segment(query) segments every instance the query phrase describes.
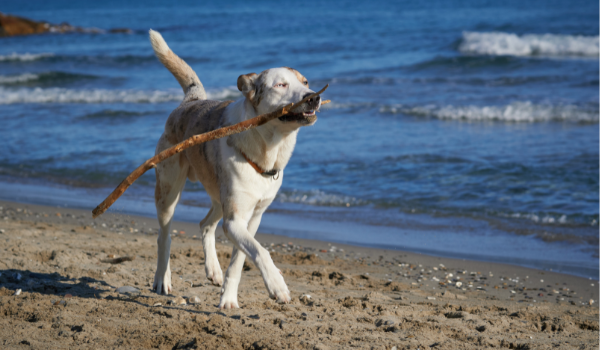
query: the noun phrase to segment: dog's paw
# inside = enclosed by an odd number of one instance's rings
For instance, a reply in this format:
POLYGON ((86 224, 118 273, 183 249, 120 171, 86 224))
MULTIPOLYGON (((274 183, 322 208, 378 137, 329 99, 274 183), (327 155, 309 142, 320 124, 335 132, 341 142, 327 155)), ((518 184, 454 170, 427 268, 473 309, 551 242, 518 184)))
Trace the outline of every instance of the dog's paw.
POLYGON ((213 285, 219 286, 223 285, 223 273, 221 269, 217 258, 216 257, 212 259, 207 259, 205 263, 205 270, 207 279, 210 280, 213 285))
POLYGON ((155 290, 157 294, 161 294, 166 295, 170 294, 172 291, 171 278, 171 274, 168 268, 167 271, 161 274, 158 270, 155 275, 153 286, 153 290, 155 290))
POLYGON ((265 278, 265 284, 269 293, 270 298, 275 299, 279 303, 290 303, 291 299, 290 293, 281 273, 281 271, 275 268, 273 272, 269 274, 268 278, 265 278))
POLYGON ((219 305, 220 310, 221 309, 232 309, 239 308, 239 306, 237 301, 237 297, 235 296, 232 297, 225 294, 224 293, 221 297, 219 305))

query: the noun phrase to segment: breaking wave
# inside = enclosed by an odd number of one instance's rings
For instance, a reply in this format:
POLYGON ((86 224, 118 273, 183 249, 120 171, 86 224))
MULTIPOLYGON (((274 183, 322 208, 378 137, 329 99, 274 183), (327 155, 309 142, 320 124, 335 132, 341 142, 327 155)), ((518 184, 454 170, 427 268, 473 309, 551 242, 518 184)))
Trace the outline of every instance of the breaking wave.
POLYGON ((48 57, 54 56, 54 54, 50 53, 45 53, 35 54, 25 53, 21 54, 13 53, 12 54, 4 55, 0 55, 0 62, 3 61, 33 61, 48 57))
MULTIPOLYGON (((30 89, 26 88, 14 89, 9 89, 0 87, 0 104, 52 103, 153 103, 178 102, 182 100, 184 94, 179 90, 170 90, 166 91, 124 90, 90 89, 43 88, 36 88, 30 89)), ((228 87, 226 88, 211 90, 207 91, 208 99, 222 100, 225 99, 234 99, 240 96, 239 90, 228 87)), ((20 79, 27 79, 25 76, 20 79)))
POLYGON ((593 36, 569 35, 545 34, 531 34, 519 35, 511 33, 495 32, 463 32, 463 36, 459 47, 459 51, 466 54, 485 55, 526 56, 544 56, 567 57, 593 57, 598 58, 599 52, 599 36, 593 36))
POLYGON ((592 123, 598 123, 599 119, 599 111, 595 108, 588 109, 573 105, 558 105, 536 104, 527 101, 525 102, 513 102, 507 105, 501 106, 454 106, 450 105, 441 107, 434 105, 412 107, 398 106, 384 106, 379 109, 379 113, 394 114, 399 113, 421 117, 431 117, 441 119, 483 121, 526 122, 567 121, 571 122, 592 123))

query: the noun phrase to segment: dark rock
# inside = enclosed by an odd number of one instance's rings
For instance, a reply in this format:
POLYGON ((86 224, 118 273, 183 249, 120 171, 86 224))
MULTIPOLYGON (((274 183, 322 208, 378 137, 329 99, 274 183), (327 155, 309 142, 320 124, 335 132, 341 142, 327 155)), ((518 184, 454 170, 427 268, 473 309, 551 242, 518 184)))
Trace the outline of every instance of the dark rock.
POLYGON ((0 37, 37 34, 48 32, 50 28, 50 24, 43 22, 38 22, 24 18, 8 15, 0 13, 0 37))
POLYGON ((131 29, 127 28, 114 28, 109 30, 109 33, 118 33, 129 34, 133 34, 133 31, 131 29))

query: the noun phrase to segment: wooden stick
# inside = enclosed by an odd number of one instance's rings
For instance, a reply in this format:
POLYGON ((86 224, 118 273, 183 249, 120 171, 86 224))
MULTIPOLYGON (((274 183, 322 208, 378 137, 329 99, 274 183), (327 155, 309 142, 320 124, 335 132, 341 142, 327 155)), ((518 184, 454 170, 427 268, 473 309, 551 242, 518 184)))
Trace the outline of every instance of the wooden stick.
MULTIPOLYGON (((264 124, 276 118, 281 117, 308 100, 321 94, 328 88, 328 84, 319 91, 304 98, 300 101, 296 103, 291 103, 273 112, 261 115, 234 125, 229 126, 201 134, 193 136, 183 141, 178 144, 163 151, 146 161, 136 169, 120 183, 108 197, 92 211, 93 219, 103 214, 139 177, 162 161, 188 148, 199 144, 235 134, 251 129, 264 124)), ((327 103, 331 101, 324 101, 321 104, 327 103)))

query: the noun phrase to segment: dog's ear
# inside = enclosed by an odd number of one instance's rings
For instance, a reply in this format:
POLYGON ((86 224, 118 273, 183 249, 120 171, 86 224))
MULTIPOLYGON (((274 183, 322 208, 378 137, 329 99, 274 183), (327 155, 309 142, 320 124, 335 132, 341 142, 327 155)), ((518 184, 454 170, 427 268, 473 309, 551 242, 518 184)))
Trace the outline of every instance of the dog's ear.
POLYGON ((240 75, 238 78, 237 83, 237 87, 248 100, 253 100, 255 92, 254 85, 254 81, 258 75, 255 73, 248 73, 250 74, 240 75))

